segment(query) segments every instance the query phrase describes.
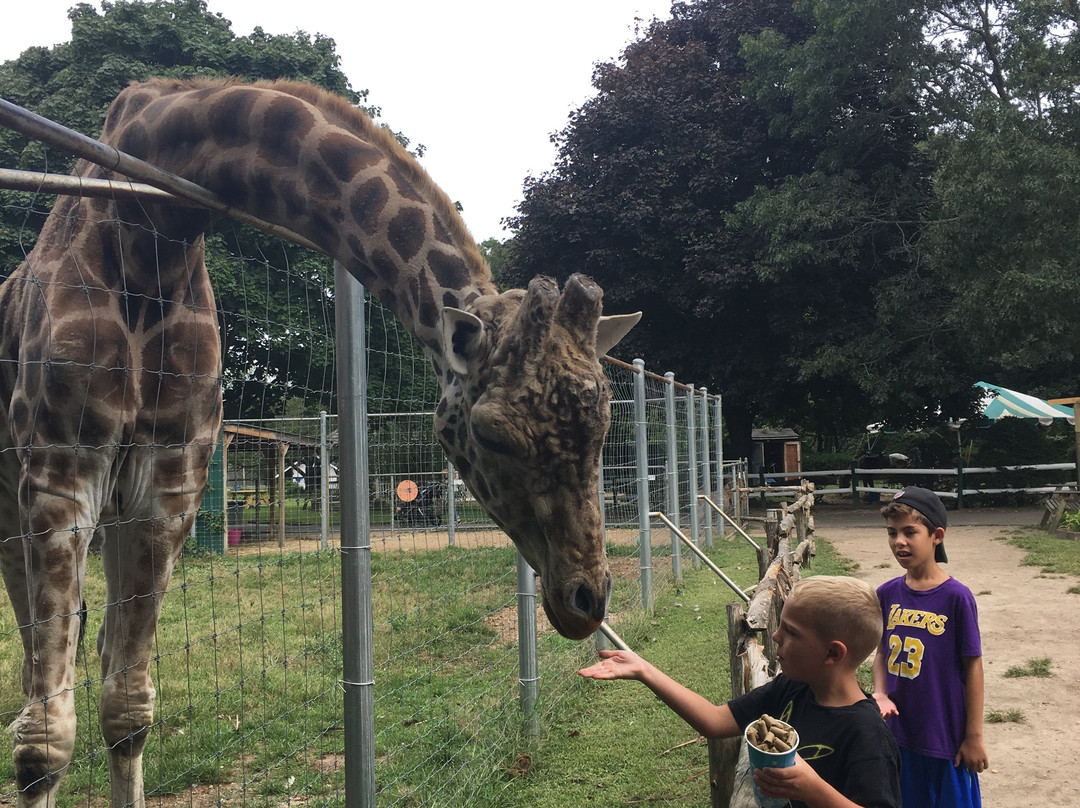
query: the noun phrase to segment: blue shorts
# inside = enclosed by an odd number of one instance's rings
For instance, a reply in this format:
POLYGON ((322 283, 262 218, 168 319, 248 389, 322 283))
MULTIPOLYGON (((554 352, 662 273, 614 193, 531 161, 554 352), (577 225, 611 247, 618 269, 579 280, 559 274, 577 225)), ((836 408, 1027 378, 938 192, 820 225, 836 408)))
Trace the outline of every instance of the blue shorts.
POLYGON ((977 774, 964 767, 954 767, 951 760, 928 757, 901 747, 901 769, 900 780, 903 808, 981 808, 981 796, 977 774))

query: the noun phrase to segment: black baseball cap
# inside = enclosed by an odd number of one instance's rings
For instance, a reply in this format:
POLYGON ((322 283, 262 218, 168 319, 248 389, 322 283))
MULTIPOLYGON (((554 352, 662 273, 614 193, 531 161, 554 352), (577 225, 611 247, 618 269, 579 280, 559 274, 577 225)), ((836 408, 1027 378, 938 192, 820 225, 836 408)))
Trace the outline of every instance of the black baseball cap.
MULTIPOLYGON (((929 521, 933 529, 940 528, 947 529, 947 515, 945 507, 940 498, 934 493, 926 489, 909 485, 894 495, 893 500, 906 505, 917 511, 929 521)), ((935 560, 939 563, 949 562, 942 542, 935 547, 935 560)))

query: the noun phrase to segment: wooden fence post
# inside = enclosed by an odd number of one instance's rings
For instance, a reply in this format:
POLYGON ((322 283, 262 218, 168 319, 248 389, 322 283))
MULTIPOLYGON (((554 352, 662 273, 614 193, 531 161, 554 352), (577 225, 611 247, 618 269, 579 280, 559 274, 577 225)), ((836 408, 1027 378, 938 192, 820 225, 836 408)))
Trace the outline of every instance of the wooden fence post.
POLYGON ((782 509, 767 509, 764 524, 766 539, 764 545, 757 553, 759 581, 764 578, 770 562, 776 556, 780 535, 780 529, 782 513, 782 509))
MULTIPOLYGON (((776 649, 771 637, 777 627, 785 599, 814 553, 812 513, 814 485, 803 482, 803 495, 789 508, 767 511, 765 523, 767 540, 759 552, 760 579, 744 612, 742 603, 730 603, 727 608, 729 653, 732 699, 768 682, 776 665, 776 649), (792 534, 799 539, 795 550, 790 549, 792 534)), ((710 739, 708 743, 711 808, 757 808, 753 792, 752 772, 742 737, 723 739, 710 739)))
MULTIPOLYGON (((735 773, 741 746, 741 738, 708 739, 708 748, 710 795, 711 808, 728 808, 731 800, 735 773)), ((742 637, 747 630, 744 611, 741 603, 728 603, 726 608, 728 631, 730 683, 732 698, 745 692, 744 664, 738 650, 742 644, 742 637)))

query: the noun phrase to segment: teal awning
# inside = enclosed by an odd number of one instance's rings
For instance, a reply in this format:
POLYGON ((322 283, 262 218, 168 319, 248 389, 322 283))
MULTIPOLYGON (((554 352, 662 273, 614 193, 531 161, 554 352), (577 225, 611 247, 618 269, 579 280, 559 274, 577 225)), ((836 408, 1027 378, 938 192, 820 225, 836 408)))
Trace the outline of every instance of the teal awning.
POLYGON ((1071 424, 1075 423, 1074 409, 1066 406, 1053 405, 1042 399, 985 382, 979 381, 974 384, 985 391, 982 414, 988 418, 995 420, 1004 417, 1015 417, 1037 419, 1043 426, 1049 426, 1055 419, 1064 418, 1071 424))

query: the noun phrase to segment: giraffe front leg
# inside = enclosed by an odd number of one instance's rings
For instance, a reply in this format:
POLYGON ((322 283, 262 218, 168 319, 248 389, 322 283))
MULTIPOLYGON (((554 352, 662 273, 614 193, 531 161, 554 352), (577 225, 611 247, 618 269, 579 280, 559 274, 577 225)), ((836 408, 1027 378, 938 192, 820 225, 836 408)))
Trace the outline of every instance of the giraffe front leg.
POLYGON ((106 529, 102 553, 108 589, 105 613, 98 635, 98 644, 103 682, 99 713, 103 737, 107 746, 111 783, 111 803, 114 808, 145 808, 142 762, 143 752, 154 718, 155 691, 150 673, 154 637, 163 597, 168 585, 174 563, 194 516, 187 518, 176 517, 132 519, 106 529))
MULTIPOLYGON (((0 527, 0 569, 3 573, 4 583, 12 605, 23 646, 23 661, 21 669, 21 688, 24 695, 29 696, 31 685, 33 652, 30 613, 27 585, 25 558, 23 548, 23 537, 17 534, 17 524, 9 528, 5 522, 0 527)), ((10 728, 14 729, 14 721, 10 728)))
POLYGON ((111 805, 115 808, 145 808, 144 785, 142 769, 143 750, 153 720, 155 693, 145 662, 131 668, 108 675, 103 686, 100 707, 100 717, 103 737, 107 746, 111 792, 111 805))
MULTIPOLYGON (((21 687, 24 695, 29 695, 31 683, 32 641, 30 630, 30 607, 28 597, 24 539, 25 528, 19 524, 18 481, 22 468, 11 451, 0 451, 0 569, 22 640, 24 655, 21 673, 21 687)), ((10 727, 14 730, 14 721, 10 727)))
POLYGON ((149 661, 156 619, 153 594, 141 596, 137 602, 124 595, 116 596, 110 594, 98 638, 98 643, 103 681, 99 710, 102 735, 107 748, 111 790, 111 805, 115 808, 144 808, 145 803, 142 764, 143 751, 154 715, 155 692, 149 672, 149 661))
POLYGON ((17 608, 15 612, 22 614, 20 628, 26 646, 22 680, 29 700, 13 724, 13 756, 19 808, 52 808, 60 781, 72 759, 76 729, 74 694, 75 660, 80 625, 81 577, 78 572, 82 550, 77 530, 51 530, 25 539, 25 581, 21 594, 27 608, 17 608))
POLYGON ((17 808, 54 808, 56 801, 55 795, 61 779, 72 758, 76 728, 74 699, 71 691, 64 691, 46 700, 31 700, 13 723, 13 758, 17 790, 17 808))

